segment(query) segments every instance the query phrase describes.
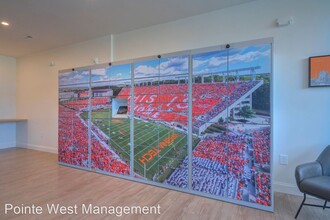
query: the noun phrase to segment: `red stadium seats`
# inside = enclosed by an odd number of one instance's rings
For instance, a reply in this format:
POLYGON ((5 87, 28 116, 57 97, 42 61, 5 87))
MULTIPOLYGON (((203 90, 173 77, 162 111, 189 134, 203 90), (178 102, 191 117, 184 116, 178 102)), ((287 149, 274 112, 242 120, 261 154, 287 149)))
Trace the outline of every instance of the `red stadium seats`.
MULTIPOLYGON (((193 176, 192 183, 193 189, 202 192, 210 193, 216 195, 243 200, 243 190, 247 185, 254 186, 254 192, 250 190, 250 196, 254 197, 256 203, 267 206, 271 205, 270 173, 257 171, 251 160, 254 158, 255 163, 269 164, 270 159, 269 150, 269 129, 255 130, 250 137, 229 133, 223 136, 219 135, 215 136, 205 136, 198 144, 193 151, 192 166, 193 164, 193 176), (249 150, 254 148, 254 152, 249 150)), ((187 187, 188 181, 188 160, 187 156, 182 164, 166 179, 165 183, 170 185, 182 187, 187 187)))
MULTIPOLYGON (((60 105, 59 108, 59 151, 58 158, 60 162, 83 167, 88 167, 88 128, 84 121, 79 117, 80 111, 75 111, 75 110, 60 105)), ((91 168, 107 172, 126 175, 129 174, 129 167, 126 163, 122 162, 120 158, 116 157, 107 146, 102 145, 100 141, 92 133, 91 144, 91 168)), ((84 100, 78 100, 66 104, 72 107, 80 106, 86 101, 84 100)), ((97 98, 94 102, 99 104, 105 100, 97 98)))
POLYGON ((268 129, 263 129, 265 130, 261 130, 255 131, 253 133, 253 144, 254 150, 255 162, 261 165, 262 167, 266 165, 270 165, 270 130, 268 129))
POLYGON ((256 201, 257 203, 262 205, 269 206, 271 205, 271 193, 270 174, 268 173, 258 173, 255 175, 256 187, 256 201))
MULTIPOLYGON (((148 119, 158 120, 170 122, 175 121, 185 125, 187 124, 188 106, 188 88, 186 84, 165 84, 158 86, 138 86, 134 88, 134 114, 137 116, 148 119)), ((195 127, 200 127, 215 117, 226 109, 226 107, 231 105, 255 86, 260 81, 253 81, 249 82, 212 83, 195 83, 192 88, 193 102, 193 122, 195 127), (228 97, 228 102, 227 104, 224 97, 228 97)), ((130 88, 123 88, 117 97, 130 99, 130 88)))
MULTIPOLYGON (((270 165, 270 129, 254 130, 249 134, 239 134, 227 132, 223 135, 200 135, 201 140, 193 150, 192 163, 193 167, 192 174, 193 174, 192 185, 193 189, 198 191, 240 200, 246 199, 247 195, 243 192, 249 185, 249 192, 256 203, 267 206, 271 205, 270 174, 262 169, 270 165)), ((136 117, 167 122, 177 122, 186 126, 188 122, 188 88, 186 84, 164 84, 159 86, 137 86, 134 90, 134 113, 136 117)), ((86 97, 86 92, 80 92, 80 99, 62 102, 59 108, 59 161, 70 164, 84 167, 88 167, 88 131, 86 123, 79 115, 89 109, 89 101, 86 97)), ((208 83, 196 83, 192 85, 193 110, 193 126, 198 128, 225 111, 227 107, 232 105, 259 83, 259 81, 252 81, 248 82, 208 83)), ((129 162, 121 160, 111 147, 107 146, 108 140, 106 135, 99 134, 98 127, 91 125, 91 168, 97 170, 124 175, 130 174, 129 162)), ((163 183, 184 188, 188 186, 188 158, 186 157, 173 171, 163 183)), ((93 97, 91 103, 93 108, 107 108, 108 97, 93 97)), ((122 88, 117 98, 130 98, 130 88, 122 88)))
MULTIPOLYGON (((63 105, 69 108, 76 110, 88 110, 89 102, 88 98, 83 99, 75 100, 64 102, 63 105)), ((108 98, 106 97, 93 97, 95 98, 91 98, 91 105, 94 106, 102 105, 106 105, 108 98)))

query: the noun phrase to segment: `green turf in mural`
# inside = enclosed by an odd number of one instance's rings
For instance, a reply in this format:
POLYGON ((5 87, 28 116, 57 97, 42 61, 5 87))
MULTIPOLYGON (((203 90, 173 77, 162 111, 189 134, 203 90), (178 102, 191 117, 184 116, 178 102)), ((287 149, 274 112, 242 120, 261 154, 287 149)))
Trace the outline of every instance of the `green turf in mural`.
MULTIPOLYGON (((168 127, 162 124, 150 121, 148 122, 136 119, 134 121, 134 170, 140 175, 154 181, 163 182, 182 161, 187 155, 187 135, 173 128, 168 127)), ((130 160, 130 119, 122 119, 112 118, 111 109, 99 109, 101 110, 92 111, 92 123, 100 129, 105 134, 110 138, 109 143, 109 147, 128 164, 130 160)), ((193 146, 197 146, 198 141, 197 137, 193 139, 193 146)), ((81 115, 86 120, 88 116, 88 113, 86 112, 81 115)))

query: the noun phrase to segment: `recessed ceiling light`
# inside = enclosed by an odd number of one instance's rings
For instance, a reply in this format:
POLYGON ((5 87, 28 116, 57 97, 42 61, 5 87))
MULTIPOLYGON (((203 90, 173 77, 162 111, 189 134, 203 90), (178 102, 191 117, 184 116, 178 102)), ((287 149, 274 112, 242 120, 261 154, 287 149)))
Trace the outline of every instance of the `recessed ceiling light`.
POLYGON ((9 26, 9 23, 5 21, 3 21, 0 23, 4 26, 9 26))

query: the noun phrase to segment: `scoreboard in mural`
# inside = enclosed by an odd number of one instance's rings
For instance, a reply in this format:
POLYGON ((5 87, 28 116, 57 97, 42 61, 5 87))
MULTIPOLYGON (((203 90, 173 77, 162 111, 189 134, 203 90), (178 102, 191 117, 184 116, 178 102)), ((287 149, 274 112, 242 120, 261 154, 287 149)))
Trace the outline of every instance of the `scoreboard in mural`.
POLYGON ((123 176, 141 181, 215 198, 224 199, 260 208, 272 207, 271 172, 271 105, 270 98, 271 76, 271 43, 265 43, 237 48, 221 49, 200 53, 147 60, 131 63, 89 68, 70 71, 61 71, 59 75, 59 151, 58 158, 60 163, 108 174, 123 176))

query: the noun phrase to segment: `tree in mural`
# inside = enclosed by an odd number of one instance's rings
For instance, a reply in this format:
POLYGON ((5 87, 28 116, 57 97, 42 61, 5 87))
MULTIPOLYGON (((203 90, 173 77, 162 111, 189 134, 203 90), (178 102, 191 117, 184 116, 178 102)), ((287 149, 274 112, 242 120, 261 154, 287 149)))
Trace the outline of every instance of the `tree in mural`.
POLYGON ((251 110, 253 109, 250 108, 250 106, 243 106, 238 113, 239 115, 245 119, 252 118, 255 116, 255 112, 251 110))

